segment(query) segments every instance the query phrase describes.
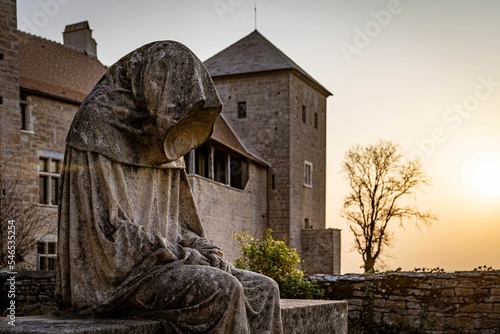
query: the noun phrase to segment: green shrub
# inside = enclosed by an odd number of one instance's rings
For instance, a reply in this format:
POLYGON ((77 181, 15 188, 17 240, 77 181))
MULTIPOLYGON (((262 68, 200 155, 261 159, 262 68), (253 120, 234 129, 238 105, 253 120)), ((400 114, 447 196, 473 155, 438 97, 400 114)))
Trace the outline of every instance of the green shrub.
POLYGON ((297 269, 300 262, 300 258, 295 249, 290 248, 284 241, 276 240, 271 236, 272 230, 268 228, 262 241, 253 237, 248 234, 234 234, 235 239, 240 242, 242 255, 236 260, 236 267, 242 269, 253 271, 267 276, 275 280, 279 284, 281 298, 295 298, 308 299, 321 298, 324 292, 315 281, 308 281, 304 280, 304 271, 297 269))

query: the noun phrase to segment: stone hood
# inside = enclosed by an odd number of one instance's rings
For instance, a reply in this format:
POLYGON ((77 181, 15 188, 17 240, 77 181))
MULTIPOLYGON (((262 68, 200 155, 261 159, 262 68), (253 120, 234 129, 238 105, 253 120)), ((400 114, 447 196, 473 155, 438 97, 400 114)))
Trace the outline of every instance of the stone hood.
POLYGON ((143 166, 166 167, 183 167, 182 156, 191 149, 197 147, 210 137, 215 122, 222 109, 222 104, 210 76, 201 61, 186 46, 173 41, 160 41, 145 45, 125 56, 109 68, 107 72, 84 100, 76 114, 66 140, 68 145, 81 150, 96 152, 122 163, 143 166))

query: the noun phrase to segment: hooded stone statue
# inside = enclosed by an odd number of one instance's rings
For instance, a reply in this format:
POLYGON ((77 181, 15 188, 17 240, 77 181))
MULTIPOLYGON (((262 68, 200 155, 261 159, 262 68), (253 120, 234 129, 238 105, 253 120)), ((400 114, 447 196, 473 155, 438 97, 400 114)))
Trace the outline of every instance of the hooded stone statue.
POLYGON ((183 155, 209 138, 222 105, 209 74, 199 59, 186 47, 176 42, 162 41, 148 44, 126 55, 111 67, 82 103, 69 130, 61 180, 61 202, 59 208, 59 258, 57 277, 56 297, 62 305, 85 315, 120 316, 134 315, 162 320, 166 333, 282 333, 278 288, 276 283, 267 277, 251 272, 236 269, 224 259, 222 251, 206 239, 197 211, 185 170, 183 155))

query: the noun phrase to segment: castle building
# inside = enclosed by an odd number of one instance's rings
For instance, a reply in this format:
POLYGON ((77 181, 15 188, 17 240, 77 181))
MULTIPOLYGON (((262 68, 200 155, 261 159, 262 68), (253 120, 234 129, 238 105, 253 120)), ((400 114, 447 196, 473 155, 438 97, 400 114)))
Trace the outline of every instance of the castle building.
MULTIPOLYGON (((222 248, 229 260, 234 262, 239 255, 239 245, 232 235, 245 232, 261 238, 267 228, 271 228, 277 238, 284 239, 302 255, 304 269, 309 273, 340 273, 340 230, 325 228, 326 100, 330 93, 258 32, 254 31, 205 62, 224 104, 222 114, 216 122, 213 135, 206 143, 186 155, 187 170, 201 219, 209 239, 222 248)), ((64 45, 16 30, 16 0, 0 0, 0 84, 0 154, 2 189, 0 207, 6 202, 7 182, 20 179, 25 202, 40 209, 43 216, 43 228, 36 230, 35 243, 24 259, 40 270, 54 269, 56 260, 58 187, 67 131, 79 105, 107 69, 97 58, 97 48, 87 21, 67 26, 64 32, 64 45)), ((2 221, 10 219, 5 209, 0 214, 2 221)))

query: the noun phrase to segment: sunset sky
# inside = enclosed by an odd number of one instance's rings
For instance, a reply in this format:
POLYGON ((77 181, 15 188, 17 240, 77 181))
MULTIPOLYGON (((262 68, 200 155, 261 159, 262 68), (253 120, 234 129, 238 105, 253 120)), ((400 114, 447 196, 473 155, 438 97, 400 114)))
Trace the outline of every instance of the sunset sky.
MULTIPOLYGON (((432 210, 439 218, 431 227, 416 228, 410 223, 404 230, 394 226, 396 241, 384 259, 387 269, 425 267, 441 267, 447 271, 468 270, 484 265, 500 268, 500 0, 313 0, 257 0, 257 28, 268 39, 335 95, 328 99, 327 132, 327 226, 342 229, 342 272, 360 272, 361 256, 352 251, 353 240, 346 223, 339 216, 343 198, 348 192, 347 184, 340 173, 340 165, 345 151, 354 144, 372 144, 382 138, 402 144, 405 157, 421 157, 424 168, 433 180, 433 185, 420 192, 416 203, 421 209, 432 210)), ((141 1, 95 0, 18 0, 18 25, 21 30, 60 42, 65 25, 88 20, 98 45, 98 58, 106 65, 110 65, 130 51, 148 42, 169 39, 185 44, 204 60, 252 32, 255 24, 254 0, 151 0, 141 1)))

